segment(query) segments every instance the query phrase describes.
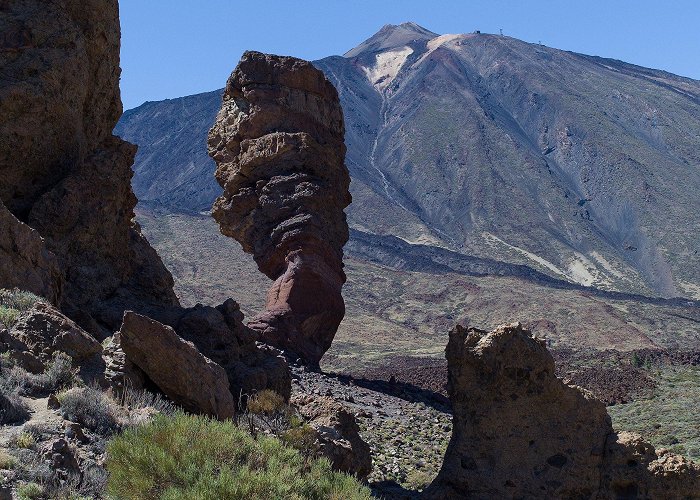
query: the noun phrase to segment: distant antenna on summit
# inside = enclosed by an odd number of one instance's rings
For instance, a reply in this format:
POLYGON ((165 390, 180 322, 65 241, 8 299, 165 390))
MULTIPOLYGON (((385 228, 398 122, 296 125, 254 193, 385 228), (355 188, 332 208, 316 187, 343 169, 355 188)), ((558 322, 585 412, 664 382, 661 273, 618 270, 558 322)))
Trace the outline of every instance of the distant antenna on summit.
POLYGON ((500 29, 499 28, 500 36, 503 36, 503 31, 504 30, 500 29))

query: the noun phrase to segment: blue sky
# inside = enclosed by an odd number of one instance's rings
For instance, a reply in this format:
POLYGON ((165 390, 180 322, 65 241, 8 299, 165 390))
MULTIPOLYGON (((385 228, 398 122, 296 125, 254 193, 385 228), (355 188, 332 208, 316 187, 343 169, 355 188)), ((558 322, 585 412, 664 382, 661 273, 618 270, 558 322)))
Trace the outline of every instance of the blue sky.
POLYGON ((243 52, 248 49, 313 59, 342 54, 376 32, 384 25, 413 21, 436 33, 499 32, 530 42, 541 42, 548 46, 617 59, 700 79, 700 0, 445 0, 248 0, 120 0, 122 31, 122 99, 127 110, 147 101, 178 97, 221 88, 243 52))

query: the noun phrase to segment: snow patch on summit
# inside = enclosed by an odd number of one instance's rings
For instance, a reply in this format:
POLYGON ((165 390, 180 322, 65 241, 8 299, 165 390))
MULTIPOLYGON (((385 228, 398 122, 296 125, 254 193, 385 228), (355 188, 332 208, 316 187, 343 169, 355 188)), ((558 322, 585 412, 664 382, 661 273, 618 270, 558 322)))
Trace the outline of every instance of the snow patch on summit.
POLYGON ((363 68, 366 76, 375 88, 381 91, 385 90, 395 78, 399 71, 413 51, 410 47, 406 46, 394 50, 378 53, 375 55, 375 65, 363 68))

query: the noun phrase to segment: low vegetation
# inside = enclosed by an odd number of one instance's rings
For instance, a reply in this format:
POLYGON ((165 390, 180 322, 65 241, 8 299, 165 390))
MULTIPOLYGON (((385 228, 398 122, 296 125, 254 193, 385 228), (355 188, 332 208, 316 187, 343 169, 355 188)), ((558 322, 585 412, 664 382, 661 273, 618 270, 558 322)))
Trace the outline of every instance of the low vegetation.
POLYGON ((16 322, 21 313, 30 309, 38 302, 43 302, 45 299, 28 292, 17 289, 0 289, 0 328, 10 329, 16 322))
POLYGON ((621 404, 608 407, 615 429, 631 431, 641 434, 657 448, 665 448, 675 453, 683 455, 695 460, 700 460, 700 414, 697 410, 698 401, 700 401, 700 367, 686 366, 663 366, 657 369, 649 370, 650 375, 656 380, 657 386, 650 397, 638 399, 628 404, 621 404))
POLYGON ((221 422, 202 417, 178 413, 171 417, 159 415, 150 423, 129 429, 109 443, 107 467, 109 473, 108 492, 115 498, 144 499, 241 499, 256 498, 279 499, 334 499, 341 500, 370 499, 369 491, 350 476, 332 471, 328 461, 304 458, 299 452, 284 445, 278 439, 260 434, 255 438, 246 430, 231 421, 221 422))

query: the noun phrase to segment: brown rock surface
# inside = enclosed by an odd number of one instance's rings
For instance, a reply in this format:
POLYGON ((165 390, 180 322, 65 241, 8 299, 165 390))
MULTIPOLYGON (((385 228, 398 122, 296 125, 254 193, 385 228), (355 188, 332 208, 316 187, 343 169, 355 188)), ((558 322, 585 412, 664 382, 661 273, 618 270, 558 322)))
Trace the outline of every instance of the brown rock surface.
POLYGON ((678 456, 658 457, 650 445, 623 434, 618 437, 614 432, 604 405, 575 387, 568 386, 555 377, 553 359, 542 341, 534 338, 518 324, 500 326, 491 333, 457 326, 451 333, 446 355, 448 362, 448 390, 454 411, 452 436, 441 471, 426 493, 427 498, 660 498, 663 490, 680 493, 675 498, 700 498, 700 467, 678 456))
POLYGON ((173 329, 156 321, 127 310, 124 316, 124 321, 119 332, 121 347, 129 360, 141 369, 167 396, 187 410, 212 416, 222 419, 232 417, 235 412, 235 403, 229 388, 228 378, 223 368, 205 356, 191 343, 180 338, 173 329))
POLYGON ((302 396, 295 398, 292 402, 307 422, 315 431, 320 454, 328 458, 334 470, 356 475, 359 479, 365 479, 372 470, 372 459, 369 445, 363 440, 359 433, 359 427, 356 421, 355 415, 339 402, 330 397, 320 397, 302 396))
POLYGON ((247 51, 227 82, 222 107, 209 136, 209 154, 217 163, 216 179, 225 191, 214 204, 213 213, 222 233, 239 241, 245 251, 252 254, 260 270, 275 281, 267 296, 266 310, 248 325, 261 333, 265 341, 298 355, 306 362, 315 366, 330 345, 345 312, 341 291, 345 278, 342 260, 342 248, 349 238, 344 209, 350 202, 348 170, 344 164, 345 151, 343 114, 335 88, 308 61, 247 51))
POLYGON ((44 241, 37 231, 16 219, 0 200, 0 288, 13 288, 18 287, 49 299, 53 303, 58 303, 61 295, 62 278, 59 266, 55 255, 47 249, 44 241))
MULTIPOLYGON (((75 367, 84 362, 99 355, 102 351, 102 345, 76 324, 49 304, 39 302, 28 311, 24 312, 10 330, 8 334, 10 338, 8 347, 13 351, 28 352, 42 362, 43 369, 56 352, 63 352, 73 360, 75 367)), ((25 366, 28 370, 36 372, 36 367, 25 366)))
POLYGON ((13 215, 36 230, 57 258, 61 273, 65 276, 61 306, 66 312, 92 331, 100 330, 94 319, 106 327, 105 334, 117 328, 124 308, 142 303, 174 305, 178 302, 172 290, 172 279, 133 221, 136 200, 130 188, 131 168, 136 148, 111 134, 121 112, 119 89, 119 54, 120 36, 117 0, 7 0, 0 12, 0 135, 0 199, 13 215))
POLYGON ((217 307, 199 305, 192 308, 175 308, 163 309, 153 312, 153 317, 172 328, 184 339, 193 343, 202 354, 223 367, 228 376, 232 393, 236 400, 242 395, 250 395, 259 390, 270 389, 288 399, 291 391, 291 375, 285 359, 278 350, 256 343, 257 334, 243 324, 243 315, 236 301, 229 299, 217 307))

